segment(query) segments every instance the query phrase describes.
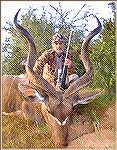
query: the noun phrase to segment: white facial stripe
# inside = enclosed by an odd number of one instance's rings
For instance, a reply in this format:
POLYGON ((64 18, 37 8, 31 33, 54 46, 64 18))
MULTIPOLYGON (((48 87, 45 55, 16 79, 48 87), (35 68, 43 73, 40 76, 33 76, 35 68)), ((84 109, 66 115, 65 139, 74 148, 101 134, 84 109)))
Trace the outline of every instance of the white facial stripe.
POLYGON ((66 117, 66 119, 62 122, 62 126, 66 124, 68 117, 66 117))
POLYGON ((56 121, 58 124, 58 125, 63 126, 66 124, 68 117, 66 117, 66 119, 61 123, 58 119, 53 116, 52 116, 56 121))
POLYGON ((56 118, 53 116, 53 117, 60 126, 62 126, 61 122, 56 118))
POLYGON ((35 89, 35 94, 34 95, 38 97, 39 100, 43 101, 44 100, 44 96, 43 98, 35 89))

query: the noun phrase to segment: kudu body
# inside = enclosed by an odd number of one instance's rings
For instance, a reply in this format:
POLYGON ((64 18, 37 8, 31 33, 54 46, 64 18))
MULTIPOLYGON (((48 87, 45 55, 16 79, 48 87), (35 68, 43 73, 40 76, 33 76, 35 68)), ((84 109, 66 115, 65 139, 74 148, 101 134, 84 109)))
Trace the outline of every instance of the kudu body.
MULTIPOLYGON (((68 144, 67 143, 68 129, 70 124, 69 120, 72 113, 72 109, 74 105, 81 104, 86 104, 88 103, 103 91, 94 91, 86 93, 81 90, 83 87, 89 84, 93 77, 93 66, 91 61, 90 60, 88 52, 88 45, 90 41, 94 36, 100 32, 102 27, 100 22, 97 17, 98 27, 89 33, 89 34, 85 39, 82 45, 81 51, 82 59, 84 65, 86 70, 86 73, 81 77, 73 83, 64 91, 58 91, 50 84, 40 75, 33 71, 33 69, 35 62, 37 58, 35 45, 32 37, 29 33, 29 32, 19 25, 17 21, 17 17, 20 10, 16 13, 16 14, 14 18, 14 23, 18 31, 28 40, 29 44, 29 51, 27 59, 26 68, 27 77, 30 81, 30 86, 38 92, 39 92, 43 95, 44 93, 48 98, 48 103, 39 100, 38 96, 33 99, 34 98, 31 99, 27 96, 25 94, 22 96, 18 88, 18 82, 16 85, 17 90, 15 94, 10 97, 5 99, 5 92, 7 93, 9 91, 5 91, 4 87, 3 88, 4 105, 8 107, 4 107, 3 111, 7 113, 13 113, 14 111, 18 111, 22 113, 26 119, 27 118, 37 121, 39 124, 44 118, 44 120, 50 128, 52 132, 52 136, 56 147, 63 147, 68 144), (18 91, 20 95, 21 96, 17 98, 13 100, 12 100, 15 95, 18 91), (16 101, 14 102, 9 102, 11 101, 16 101)), ((3 85, 4 86, 5 82, 6 78, 4 78, 3 85)), ((10 83, 10 77, 7 77, 10 83)))

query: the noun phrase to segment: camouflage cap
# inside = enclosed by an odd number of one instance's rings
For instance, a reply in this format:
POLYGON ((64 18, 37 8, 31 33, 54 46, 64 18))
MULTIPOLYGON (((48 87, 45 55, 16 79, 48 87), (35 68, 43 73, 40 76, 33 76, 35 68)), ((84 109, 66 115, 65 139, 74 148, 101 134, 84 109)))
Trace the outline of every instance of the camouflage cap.
POLYGON ((52 42, 56 42, 59 41, 64 42, 64 38, 61 34, 57 33, 55 34, 54 34, 52 38, 52 42))

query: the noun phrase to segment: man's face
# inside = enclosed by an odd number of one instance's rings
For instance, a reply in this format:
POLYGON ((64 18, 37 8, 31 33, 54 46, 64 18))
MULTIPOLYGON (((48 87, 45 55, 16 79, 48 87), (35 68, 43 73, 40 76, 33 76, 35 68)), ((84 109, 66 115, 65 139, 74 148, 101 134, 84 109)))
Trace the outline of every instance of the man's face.
POLYGON ((64 42, 60 41, 54 41, 56 42, 52 42, 52 46, 53 48, 56 52, 58 54, 62 53, 64 49, 64 42))

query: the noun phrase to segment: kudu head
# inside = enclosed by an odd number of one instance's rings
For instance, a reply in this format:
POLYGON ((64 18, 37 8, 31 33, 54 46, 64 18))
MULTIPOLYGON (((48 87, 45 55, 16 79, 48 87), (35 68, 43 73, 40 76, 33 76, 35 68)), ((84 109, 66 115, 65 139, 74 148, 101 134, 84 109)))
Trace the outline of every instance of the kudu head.
POLYGON ((26 68, 27 75, 33 86, 37 91, 42 92, 44 91, 49 97, 49 101, 48 105, 43 104, 42 106, 42 110, 43 116, 44 116, 47 123, 50 124, 52 130, 54 130, 54 138, 56 139, 56 143, 55 141, 57 147, 61 147, 66 144, 67 130, 67 125, 69 121, 69 117, 72 112, 72 109, 74 105, 81 104, 86 104, 88 103, 98 95, 103 91, 94 91, 86 93, 81 91, 82 88, 89 84, 93 77, 93 66, 91 61, 89 57, 88 49, 88 45, 90 41, 94 36, 100 32, 102 27, 100 22, 98 18, 96 17, 98 25, 98 27, 89 33, 89 34, 85 39, 83 43, 81 48, 81 52, 82 60, 86 70, 86 73, 81 77, 73 83, 64 91, 58 91, 50 84, 40 75, 34 72, 33 69, 37 57, 35 45, 32 36, 23 27, 18 24, 17 19, 18 14, 20 10, 19 9, 14 18, 14 23, 19 32, 28 40, 29 44, 29 51, 27 59, 26 68))

